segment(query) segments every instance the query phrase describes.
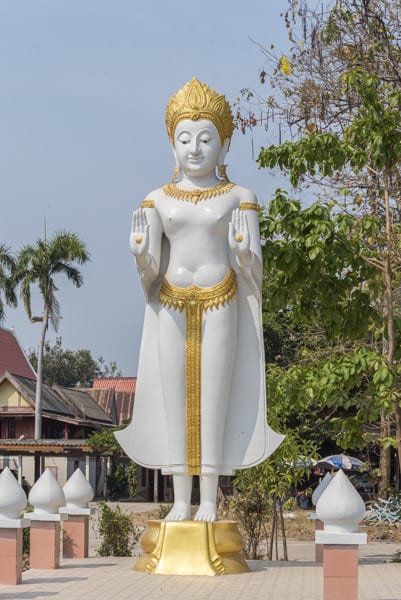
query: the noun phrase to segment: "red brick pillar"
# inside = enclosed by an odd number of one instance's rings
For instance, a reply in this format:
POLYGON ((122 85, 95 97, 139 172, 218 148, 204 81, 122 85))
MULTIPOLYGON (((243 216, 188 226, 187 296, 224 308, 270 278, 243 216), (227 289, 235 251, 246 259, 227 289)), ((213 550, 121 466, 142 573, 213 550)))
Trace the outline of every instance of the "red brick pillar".
MULTIPOLYGON (((315 562, 321 564, 323 563, 323 545, 318 543, 315 543, 315 562)), ((324 530, 324 523, 319 519, 315 518, 315 532, 318 531, 324 530)))
POLYGON ((61 534, 60 522, 68 519, 67 515, 44 513, 27 513, 31 522, 30 547, 30 569, 58 569, 60 564, 61 534))
POLYGON ((323 563, 324 585, 324 600, 337 600, 340 598, 343 600, 358 600, 358 545, 343 545, 325 544, 323 547, 323 563))
POLYGON ((63 556, 67 558, 88 558, 89 540, 89 515, 69 515, 68 521, 64 522, 63 541, 63 556))
POLYGON ((315 535, 316 542, 322 544, 323 550, 323 585, 324 591, 323 600, 358 600, 358 563, 359 545, 366 544, 367 537, 365 533, 355 532, 335 532, 323 530, 325 531, 317 531, 315 535))
POLYGON ((31 522, 30 545, 30 569, 55 569, 59 568, 60 560, 60 521, 42 521, 36 520, 31 522))
POLYGON ((22 540, 23 532, 22 528, 14 528, 0 527, 0 584, 7 585, 14 585, 22 583, 22 540))

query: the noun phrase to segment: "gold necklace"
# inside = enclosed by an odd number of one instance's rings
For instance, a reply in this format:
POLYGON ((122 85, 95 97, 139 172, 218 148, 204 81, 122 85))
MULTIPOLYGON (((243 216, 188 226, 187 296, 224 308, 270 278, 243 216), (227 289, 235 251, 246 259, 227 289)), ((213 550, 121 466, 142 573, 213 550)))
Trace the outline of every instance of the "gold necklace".
POLYGON ((236 185, 231 182, 223 182, 214 187, 205 189, 183 190, 178 188, 176 183, 171 183, 163 186, 163 190, 166 195, 181 200, 192 202, 196 204, 200 201, 208 199, 228 192, 236 185))

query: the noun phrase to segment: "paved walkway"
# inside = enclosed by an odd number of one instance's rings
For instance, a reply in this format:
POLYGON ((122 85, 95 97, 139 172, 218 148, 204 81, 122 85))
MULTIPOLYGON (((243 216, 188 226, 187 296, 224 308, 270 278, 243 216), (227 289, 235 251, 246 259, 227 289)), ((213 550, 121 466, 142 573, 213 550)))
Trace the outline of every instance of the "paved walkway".
MULTIPOLYGON (((289 554, 291 562, 250 561, 252 573, 217 577, 186 577, 151 575, 136 572, 132 570, 135 558, 106 558, 92 557, 86 560, 76 559, 63 560, 59 570, 34 570, 23 573, 23 583, 18 586, 0 586, 0 600, 221 600, 322 600, 322 567, 313 563, 314 547, 313 542, 289 542, 289 554)), ((401 600, 401 564, 388 562, 400 545, 390 543, 373 543, 361 548, 359 576, 359 600, 401 600)))

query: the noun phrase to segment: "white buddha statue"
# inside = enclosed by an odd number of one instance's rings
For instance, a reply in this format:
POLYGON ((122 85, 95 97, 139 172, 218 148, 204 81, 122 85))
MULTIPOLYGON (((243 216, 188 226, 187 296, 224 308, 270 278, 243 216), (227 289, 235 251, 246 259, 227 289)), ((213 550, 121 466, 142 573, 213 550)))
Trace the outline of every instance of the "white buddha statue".
POLYGON ((208 521, 216 520, 216 499, 219 474, 232 474, 234 470, 257 465, 269 456, 284 438, 270 429, 266 422, 265 373, 261 318, 262 263, 258 217, 258 205, 253 191, 227 180, 224 162, 234 128, 232 113, 225 98, 194 78, 170 99, 166 113, 166 125, 176 163, 175 177, 172 183, 152 191, 133 214, 130 242, 147 301, 139 363, 133 420, 127 428, 115 434, 124 451, 136 462, 148 468, 161 468, 163 473, 173 475, 174 504, 166 520, 186 520, 190 518, 190 503, 193 475, 200 475, 200 506, 194 519, 208 521))

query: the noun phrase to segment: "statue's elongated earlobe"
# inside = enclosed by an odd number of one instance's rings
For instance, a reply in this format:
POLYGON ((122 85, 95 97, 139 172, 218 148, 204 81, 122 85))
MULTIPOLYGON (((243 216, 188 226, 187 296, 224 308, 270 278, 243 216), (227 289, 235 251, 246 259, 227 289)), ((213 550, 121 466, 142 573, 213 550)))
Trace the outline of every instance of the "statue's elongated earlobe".
POLYGON ((172 183, 180 176, 181 170, 177 163, 174 167, 173 176, 171 181, 172 183))

